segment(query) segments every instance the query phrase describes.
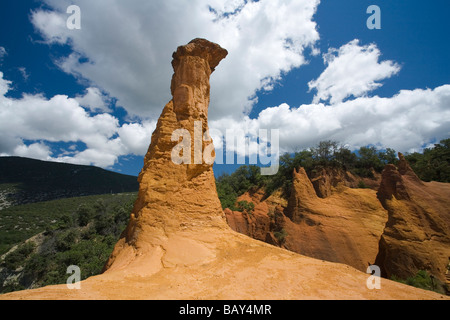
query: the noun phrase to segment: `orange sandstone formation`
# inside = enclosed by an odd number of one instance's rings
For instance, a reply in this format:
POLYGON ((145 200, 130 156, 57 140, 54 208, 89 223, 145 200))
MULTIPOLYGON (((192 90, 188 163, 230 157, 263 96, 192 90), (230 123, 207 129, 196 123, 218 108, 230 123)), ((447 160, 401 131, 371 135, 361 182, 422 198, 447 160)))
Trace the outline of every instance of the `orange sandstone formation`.
POLYGON ((193 261, 209 256, 209 252, 189 239, 178 236, 175 238, 170 236, 175 232, 187 230, 191 233, 214 232, 215 228, 226 229, 220 202, 217 195, 212 165, 203 162, 203 152, 212 142, 203 142, 199 149, 194 141, 190 141, 191 157, 191 164, 177 164, 172 161, 172 152, 179 141, 172 141, 172 134, 179 129, 187 130, 192 138, 198 133, 194 130, 200 130, 200 136, 208 130, 207 122, 210 93, 210 76, 221 60, 226 57, 227 51, 218 45, 203 39, 195 39, 187 45, 179 47, 173 55, 172 65, 174 70, 171 84, 172 100, 165 107, 154 131, 149 149, 144 161, 144 166, 138 178, 140 184, 139 195, 128 225, 106 265, 105 270, 145 268, 147 274, 159 270, 162 266, 160 260, 166 265, 174 265, 178 262, 173 258, 172 247, 181 244, 183 249, 189 242, 196 249, 186 255, 193 261), (201 164, 194 164, 195 158, 200 150, 201 164), (195 125, 201 121, 201 128, 195 125))
POLYGON ((450 256, 450 204, 449 200, 450 190, 450 184, 435 182, 421 182, 400 152, 398 169, 392 165, 387 165, 382 174, 382 181, 378 194, 378 198, 388 212, 388 220, 383 234, 380 240, 380 251, 376 262, 382 269, 384 276, 390 277, 393 275, 404 278, 414 275, 419 270, 427 270, 444 284, 446 279, 445 275, 450 256))
MULTIPOLYGON (((274 243, 287 249, 314 258, 343 263, 364 271, 369 264, 380 265, 383 276, 390 278, 394 275, 403 279, 414 276, 420 270, 426 270, 442 283, 445 284, 448 261, 450 257, 450 204, 448 200, 450 193, 450 183, 423 182, 416 175, 401 153, 398 167, 391 164, 386 166, 382 174, 380 182, 374 180, 372 184, 378 191, 354 188, 357 179, 336 169, 322 169, 309 178, 303 168, 294 171, 290 197, 286 203, 272 201, 273 195, 266 199, 262 196, 254 197, 264 192, 262 189, 246 193, 237 200, 248 200, 255 204, 255 213, 225 211, 228 223, 233 230, 269 243, 274 243), (282 241, 274 240, 274 235, 282 229, 284 233, 282 241)), ((441 286, 436 281, 436 287, 441 286)))
POLYGON ((355 189, 347 186, 355 185, 356 178, 352 177, 350 173, 345 173, 335 169, 325 170, 319 175, 310 180, 303 167, 293 171, 293 180, 289 200, 284 202, 278 196, 278 201, 274 201, 275 195, 261 201, 262 197, 255 197, 249 198, 241 197, 237 200, 247 200, 255 203, 255 212, 251 215, 245 213, 225 211, 227 220, 230 226, 234 230, 269 243, 275 243, 291 251, 315 258, 335 262, 344 263, 362 271, 366 271, 368 264, 373 264, 377 256, 379 242, 387 220, 387 213, 376 197, 376 191, 369 189, 355 189), (281 241, 274 241, 273 237, 275 233, 284 230, 285 236, 281 241))
MULTIPOLYGON (((366 285, 369 275, 346 265, 316 260, 255 240, 231 230, 226 223, 216 192, 211 164, 175 164, 170 155, 179 141, 172 141, 172 133, 178 129, 184 129, 192 135, 198 129, 197 121, 202 121, 202 130, 207 131, 207 114, 209 99, 209 76, 227 52, 217 45, 203 39, 195 39, 187 45, 178 48, 173 57, 174 74, 171 87, 173 100, 167 104, 162 113, 152 139, 139 180, 140 186, 139 195, 128 225, 106 265, 104 273, 81 282, 81 290, 69 290, 65 284, 1 295, 0 299, 446 299, 441 295, 414 288, 387 280, 381 280, 381 289, 371 289, 366 285)), ((201 142, 201 150, 208 150, 211 142, 201 142)), ((195 159, 196 148, 191 145, 192 155, 195 159)))

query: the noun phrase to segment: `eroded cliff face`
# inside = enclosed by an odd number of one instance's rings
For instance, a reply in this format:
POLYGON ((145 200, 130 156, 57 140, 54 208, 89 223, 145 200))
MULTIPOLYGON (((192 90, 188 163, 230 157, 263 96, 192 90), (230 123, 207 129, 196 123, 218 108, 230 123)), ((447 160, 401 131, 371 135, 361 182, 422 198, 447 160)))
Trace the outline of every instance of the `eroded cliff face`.
MULTIPOLYGON (((255 212, 251 214, 226 210, 227 221, 234 230, 266 242, 278 245, 295 252, 319 259, 347 264, 364 272, 370 263, 380 266, 383 276, 389 278, 393 275, 405 279, 416 274, 418 270, 427 270, 444 284, 450 256, 450 184, 434 182, 429 183, 421 181, 410 167, 403 155, 399 154, 399 162, 397 166, 390 164, 385 167, 380 178, 371 181, 372 189, 356 189, 358 178, 335 169, 323 169, 308 177, 303 167, 293 171, 293 181, 290 196, 286 203, 272 203, 261 196, 257 197, 246 194, 238 199, 255 202, 255 212), (284 229, 284 237, 281 242, 273 235, 284 229)), ((256 194, 264 194, 263 190, 259 190, 256 194)))
POLYGON ((347 264, 362 271, 366 271, 368 265, 374 263, 378 252, 378 245, 387 220, 387 212, 377 200, 375 190, 351 188, 357 184, 358 179, 349 173, 332 169, 319 171, 311 180, 303 168, 299 168, 293 171, 293 181, 290 196, 287 200, 270 201, 274 196, 259 202, 256 197, 241 198, 255 203, 255 212, 251 215, 245 213, 226 211, 226 216, 229 224, 234 230, 248 235, 260 240, 276 244, 291 251, 319 259, 347 264))
MULTIPOLYGON (((150 146, 144 161, 144 165, 138 179, 140 185, 138 197, 131 215, 129 224, 115 248, 105 267, 105 271, 132 267, 141 268, 143 264, 147 264, 149 273, 158 270, 162 264, 174 264, 175 262, 167 260, 167 250, 174 246, 174 242, 179 243, 193 241, 178 237, 176 241, 171 235, 182 230, 207 232, 208 228, 226 228, 220 203, 216 191, 212 163, 204 162, 204 153, 214 156, 212 141, 203 135, 208 132, 208 110, 210 95, 210 76, 221 60, 227 56, 227 51, 218 45, 203 39, 196 39, 184 46, 180 46, 174 54, 172 64, 174 71, 171 83, 172 100, 166 105, 158 121, 156 129, 153 133, 150 146), (187 143, 188 149, 174 149, 180 142, 187 143), (174 156, 188 161, 179 164, 174 156), (184 135, 177 136, 173 139, 174 132, 180 132, 184 135)), ((198 247, 199 260, 203 254, 208 256, 207 250, 198 247)))
POLYGON ((359 179, 349 172, 342 169, 329 167, 331 168, 322 168, 312 173, 311 182, 316 192, 317 196, 322 198, 326 198, 332 195, 334 190, 342 186, 352 187, 354 188, 358 186, 359 179))
POLYGON ((434 182, 429 183, 423 182, 417 177, 403 156, 399 154, 399 160, 398 168, 389 164, 382 173, 382 181, 378 194, 378 198, 388 212, 388 220, 383 234, 380 240, 379 253, 375 263, 382 268, 383 275, 387 277, 394 275, 404 278, 414 275, 419 270, 427 270, 442 282, 445 282, 445 275, 450 256, 450 184, 434 182))

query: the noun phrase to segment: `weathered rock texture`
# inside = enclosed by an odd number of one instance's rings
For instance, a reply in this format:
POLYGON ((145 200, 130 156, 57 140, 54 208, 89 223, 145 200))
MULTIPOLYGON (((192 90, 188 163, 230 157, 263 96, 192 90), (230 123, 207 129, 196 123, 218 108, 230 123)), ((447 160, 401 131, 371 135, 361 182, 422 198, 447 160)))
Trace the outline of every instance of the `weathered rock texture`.
POLYGON ((194 250, 186 256, 193 262, 209 258, 211 253, 193 240, 181 236, 171 237, 175 232, 187 230, 191 233, 197 232, 202 233, 215 232, 209 229, 226 228, 223 217, 223 212, 216 191, 212 164, 206 164, 203 160, 203 152, 213 141, 203 142, 196 148, 195 136, 200 136, 203 141, 203 133, 208 131, 207 123, 210 94, 210 76, 221 60, 226 57, 227 51, 219 46, 203 39, 196 39, 185 46, 179 47, 173 55, 172 65, 174 70, 171 84, 172 100, 165 107, 154 131, 149 149, 144 161, 144 166, 138 178, 140 185, 138 199, 134 207, 128 226, 106 265, 105 270, 137 268, 151 273, 158 270, 164 265, 176 265, 178 261, 171 248, 180 244, 184 251, 189 243, 194 250), (177 164, 172 161, 172 151, 179 141, 172 141, 173 131, 183 129, 190 133, 191 141, 191 164, 177 164), (196 152, 200 152, 201 164, 194 164, 196 152), (201 122, 201 128, 196 128, 196 122, 201 122))
POLYGON ((382 181, 378 194, 378 198, 388 212, 388 219, 383 235, 380 240, 380 251, 375 263, 382 267, 383 275, 389 277, 393 275, 404 278, 414 275, 419 270, 427 270, 442 282, 445 282, 445 275, 450 255, 450 184, 434 182, 429 183, 423 182, 417 177, 403 156, 399 154, 400 161, 397 168, 389 164, 382 173, 382 181))
POLYGON ((429 183, 421 181, 415 174, 401 153, 398 167, 388 164, 381 174, 381 179, 372 179, 372 187, 379 186, 377 190, 355 188, 357 178, 336 169, 325 169, 318 171, 309 178, 303 168, 294 171, 290 197, 286 204, 279 200, 275 203, 262 198, 262 190, 241 196, 238 200, 245 200, 255 202, 255 210, 253 214, 225 211, 228 223, 233 230, 250 236, 256 239, 276 244, 291 251, 319 259, 347 264, 362 271, 366 270, 369 263, 381 266, 383 276, 389 278, 393 275, 405 279, 415 275, 418 270, 426 270, 442 283, 446 281, 447 266, 450 256, 450 184, 434 182, 429 183), (284 235, 282 241, 275 236, 284 229, 284 235))
POLYGON ((321 168, 318 170, 313 172, 311 178, 311 182, 315 190, 317 195, 322 198, 325 198, 332 195, 333 191, 341 186, 357 187, 359 180, 352 174, 341 169, 335 168, 321 168))
POLYGON ((358 179, 350 174, 336 169, 324 169, 317 173, 310 179, 303 168, 293 171, 293 183, 289 199, 283 200, 280 192, 262 201, 262 197, 250 197, 245 195, 237 200, 245 200, 255 202, 255 212, 251 215, 245 213, 226 211, 227 222, 234 230, 269 243, 275 243, 291 251, 319 259, 347 264, 362 271, 366 271, 368 264, 374 264, 378 251, 378 245, 387 220, 387 212, 378 201, 374 190, 350 188, 356 186, 358 179), (286 233, 284 238, 280 239, 282 230, 286 233))
POLYGON ((316 193, 312 184, 303 168, 298 170, 294 172, 293 185, 290 198, 285 213, 291 219, 286 219, 284 228, 289 236, 286 240, 284 246, 296 252, 324 260, 348 264, 362 271, 366 270, 369 263, 374 263, 378 250, 378 243, 384 228, 388 215, 376 198, 374 189, 354 189, 343 185, 336 191, 324 198, 320 198, 316 193))
POLYGON ((55 286, 3 295, 0 299, 440 299, 446 297, 386 280, 381 281, 382 290, 371 290, 366 287, 368 275, 345 265, 326 262, 305 257, 247 237, 231 230, 226 223, 216 192, 211 164, 174 165, 169 154, 176 143, 170 140, 174 129, 184 128, 193 134, 194 122, 203 119, 203 130, 207 129, 207 112, 209 97, 209 75, 227 53, 217 45, 198 38, 187 45, 179 48, 175 54, 173 64, 175 72, 172 82, 173 100, 166 105, 154 133, 144 167, 139 177, 140 185, 139 198, 136 203, 128 226, 106 265, 104 274, 82 281, 80 290, 69 290, 65 285, 55 286))

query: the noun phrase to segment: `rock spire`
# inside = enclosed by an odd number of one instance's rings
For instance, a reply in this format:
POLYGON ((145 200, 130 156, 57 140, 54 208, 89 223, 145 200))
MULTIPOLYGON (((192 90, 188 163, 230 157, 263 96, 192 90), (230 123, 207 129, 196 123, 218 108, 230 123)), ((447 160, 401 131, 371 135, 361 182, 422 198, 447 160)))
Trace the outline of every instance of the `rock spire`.
MULTIPOLYGON (((203 39, 194 39, 189 44, 179 47, 173 54, 172 64, 174 71, 171 83, 171 91, 173 98, 164 108, 152 137, 150 146, 144 160, 144 166, 138 178, 140 184, 139 193, 128 226, 122 235, 105 267, 105 270, 124 267, 139 261, 149 265, 149 269, 160 267, 160 257, 174 241, 173 234, 185 230, 192 232, 204 232, 209 228, 227 228, 220 202, 216 190, 212 164, 204 161, 203 153, 209 151, 214 156, 214 148, 210 139, 206 139, 208 130, 207 118, 210 95, 210 76, 221 60, 227 56, 227 51, 218 45, 203 39), (176 146, 180 143, 182 138, 188 149, 176 150, 176 146), (186 160, 182 163, 173 160, 174 154, 186 160), (182 132, 182 136, 174 136, 175 132, 182 132), (194 142, 194 136, 202 138, 194 142), (159 259, 152 259, 156 255, 159 259)), ((191 242, 187 238, 185 243, 191 242)))

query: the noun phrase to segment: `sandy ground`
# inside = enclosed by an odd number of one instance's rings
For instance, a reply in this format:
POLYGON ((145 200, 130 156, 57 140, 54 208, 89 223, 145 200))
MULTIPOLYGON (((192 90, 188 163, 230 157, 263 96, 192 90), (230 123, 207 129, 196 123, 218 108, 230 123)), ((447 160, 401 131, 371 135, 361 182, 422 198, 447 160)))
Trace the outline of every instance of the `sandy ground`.
POLYGON ((166 300, 282 300, 323 299, 327 300, 368 299, 409 299, 449 299, 446 296, 408 286, 381 278, 381 289, 368 289, 366 284, 370 275, 366 274, 346 265, 327 262, 307 257, 257 241, 231 231, 220 231, 211 233, 197 235, 194 242, 191 234, 179 234, 173 237, 162 250, 154 250, 152 254, 146 257, 137 257, 134 263, 118 270, 112 270, 81 282, 81 289, 68 289, 66 285, 53 286, 1 295, 0 300, 166 300), (180 248, 185 254, 180 255, 180 248), (191 250, 198 253, 190 254, 191 250))

